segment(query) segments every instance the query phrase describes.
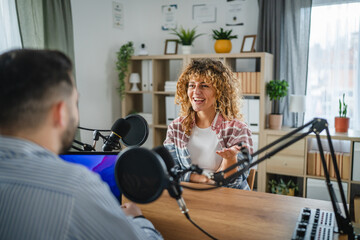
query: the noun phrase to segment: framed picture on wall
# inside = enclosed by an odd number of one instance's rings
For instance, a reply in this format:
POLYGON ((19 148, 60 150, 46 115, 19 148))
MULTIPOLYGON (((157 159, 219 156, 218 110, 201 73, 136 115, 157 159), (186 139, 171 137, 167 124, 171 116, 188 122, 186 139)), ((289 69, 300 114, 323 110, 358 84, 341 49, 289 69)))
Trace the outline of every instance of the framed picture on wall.
POLYGON ((255 52, 255 45, 256 35, 246 35, 248 36, 244 36, 242 44, 241 51, 242 53, 249 52, 255 52))
POLYGON ((171 39, 167 39, 165 43, 165 49, 164 54, 167 55, 172 55, 177 54, 178 42, 177 40, 171 39))

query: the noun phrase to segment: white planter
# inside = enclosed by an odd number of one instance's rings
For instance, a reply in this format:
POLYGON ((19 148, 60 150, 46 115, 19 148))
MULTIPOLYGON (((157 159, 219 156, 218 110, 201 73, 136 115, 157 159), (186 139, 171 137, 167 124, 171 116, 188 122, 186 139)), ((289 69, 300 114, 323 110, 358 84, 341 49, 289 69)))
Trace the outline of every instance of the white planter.
POLYGON ((182 54, 191 54, 191 52, 192 46, 190 45, 183 45, 182 48, 182 54))

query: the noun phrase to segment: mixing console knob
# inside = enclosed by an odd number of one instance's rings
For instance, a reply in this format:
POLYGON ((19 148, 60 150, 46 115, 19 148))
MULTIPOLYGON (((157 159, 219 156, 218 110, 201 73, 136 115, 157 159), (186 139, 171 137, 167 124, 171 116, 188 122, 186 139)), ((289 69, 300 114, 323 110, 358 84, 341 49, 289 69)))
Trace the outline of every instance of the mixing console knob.
POLYGON ((302 213, 302 217, 301 221, 304 222, 308 222, 310 217, 311 213, 305 212, 302 213))

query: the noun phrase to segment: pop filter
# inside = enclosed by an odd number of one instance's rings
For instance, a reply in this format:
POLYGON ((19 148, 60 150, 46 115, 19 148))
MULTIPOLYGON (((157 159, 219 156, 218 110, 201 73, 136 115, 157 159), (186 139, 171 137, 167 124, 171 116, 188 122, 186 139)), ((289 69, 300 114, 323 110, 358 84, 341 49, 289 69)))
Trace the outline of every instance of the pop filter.
POLYGON ((149 133, 149 129, 148 124, 145 119, 141 116, 137 114, 133 114, 126 116, 124 119, 130 124, 130 128, 129 132, 125 136, 121 138, 121 142, 126 146, 140 146, 145 143, 148 137, 149 133))
POLYGON ((136 147, 129 147, 121 152, 118 156, 117 162, 115 166, 115 176, 117 184, 124 195, 130 200, 137 203, 149 203, 159 198, 164 190, 169 185, 169 177, 164 162, 158 154, 148 149, 136 147))

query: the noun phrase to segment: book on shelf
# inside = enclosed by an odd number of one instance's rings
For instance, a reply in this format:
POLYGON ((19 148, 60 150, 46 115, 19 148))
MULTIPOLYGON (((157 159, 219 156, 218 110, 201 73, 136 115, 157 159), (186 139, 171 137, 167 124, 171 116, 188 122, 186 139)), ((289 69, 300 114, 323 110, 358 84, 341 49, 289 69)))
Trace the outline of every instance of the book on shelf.
POLYGON ((260 72, 235 72, 234 74, 235 78, 237 78, 241 85, 242 93, 247 94, 259 94, 260 92, 260 72))
POLYGON ((316 152, 314 151, 309 151, 307 155, 307 173, 308 175, 312 175, 315 176, 316 174, 316 152))
POLYGON ((354 217, 355 223, 360 223, 360 195, 356 195, 354 198, 354 217))
POLYGON ((169 92, 176 92, 176 88, 177 82, 175 81, 165 81, 164 90, 164 91, 169 92))
POLYGON ((259 131, 259 127, 260 115, 259 116, 260 110, 260 100, 258 99, 243 99, 243 104, 242 111, 244 122, 247 123, 247 124, 249 128, 252 132, 257 132, 259 131))
POLYGON ((316 156, 315 160, 316 162, 315 175, 317 176, 321 176, 322 163, 321 162, 320 152, 316 152, 316 156))
POLYGON ((167 96, 165 97, 166 117, 166 124, 168 125, 175 119, 179 116, 180 108, 181 108, 180 105, 175 104, 175 97, 173 96, 167 96))
POLYGON ((345 153, 341 156, 343 156, 343 163, 342 174, 342 178, 348 180, 350 179, 350 155, 349 153, 345 153))
MULTIPOLYGON (((307 174, 310 175, 316 176, 320 176, 324 177, 325 175, 321 158, 320 153, 319 151, 314 150, 310 150, 307 154, 307 174)), ((349 180, 350 178, 350 153, 335 152, 336 160, 340 175, 341 179, 349 180)), ((331 157, 331 153, 325 151, 324 154, 325 160, 327 165, 327 169, 331 178, 335 178, 336 176, 334 166, 331 157)))
MULTIPOLYGON (((142 86, 141 90, 144 91, 149 91, 150 89, 149 85, 150 81, 150 64, 153 62, 150 60, 142 60, 141 63, 141 86, 142 86)), ((151 71, 152 73, 152 68, 151 71)))

